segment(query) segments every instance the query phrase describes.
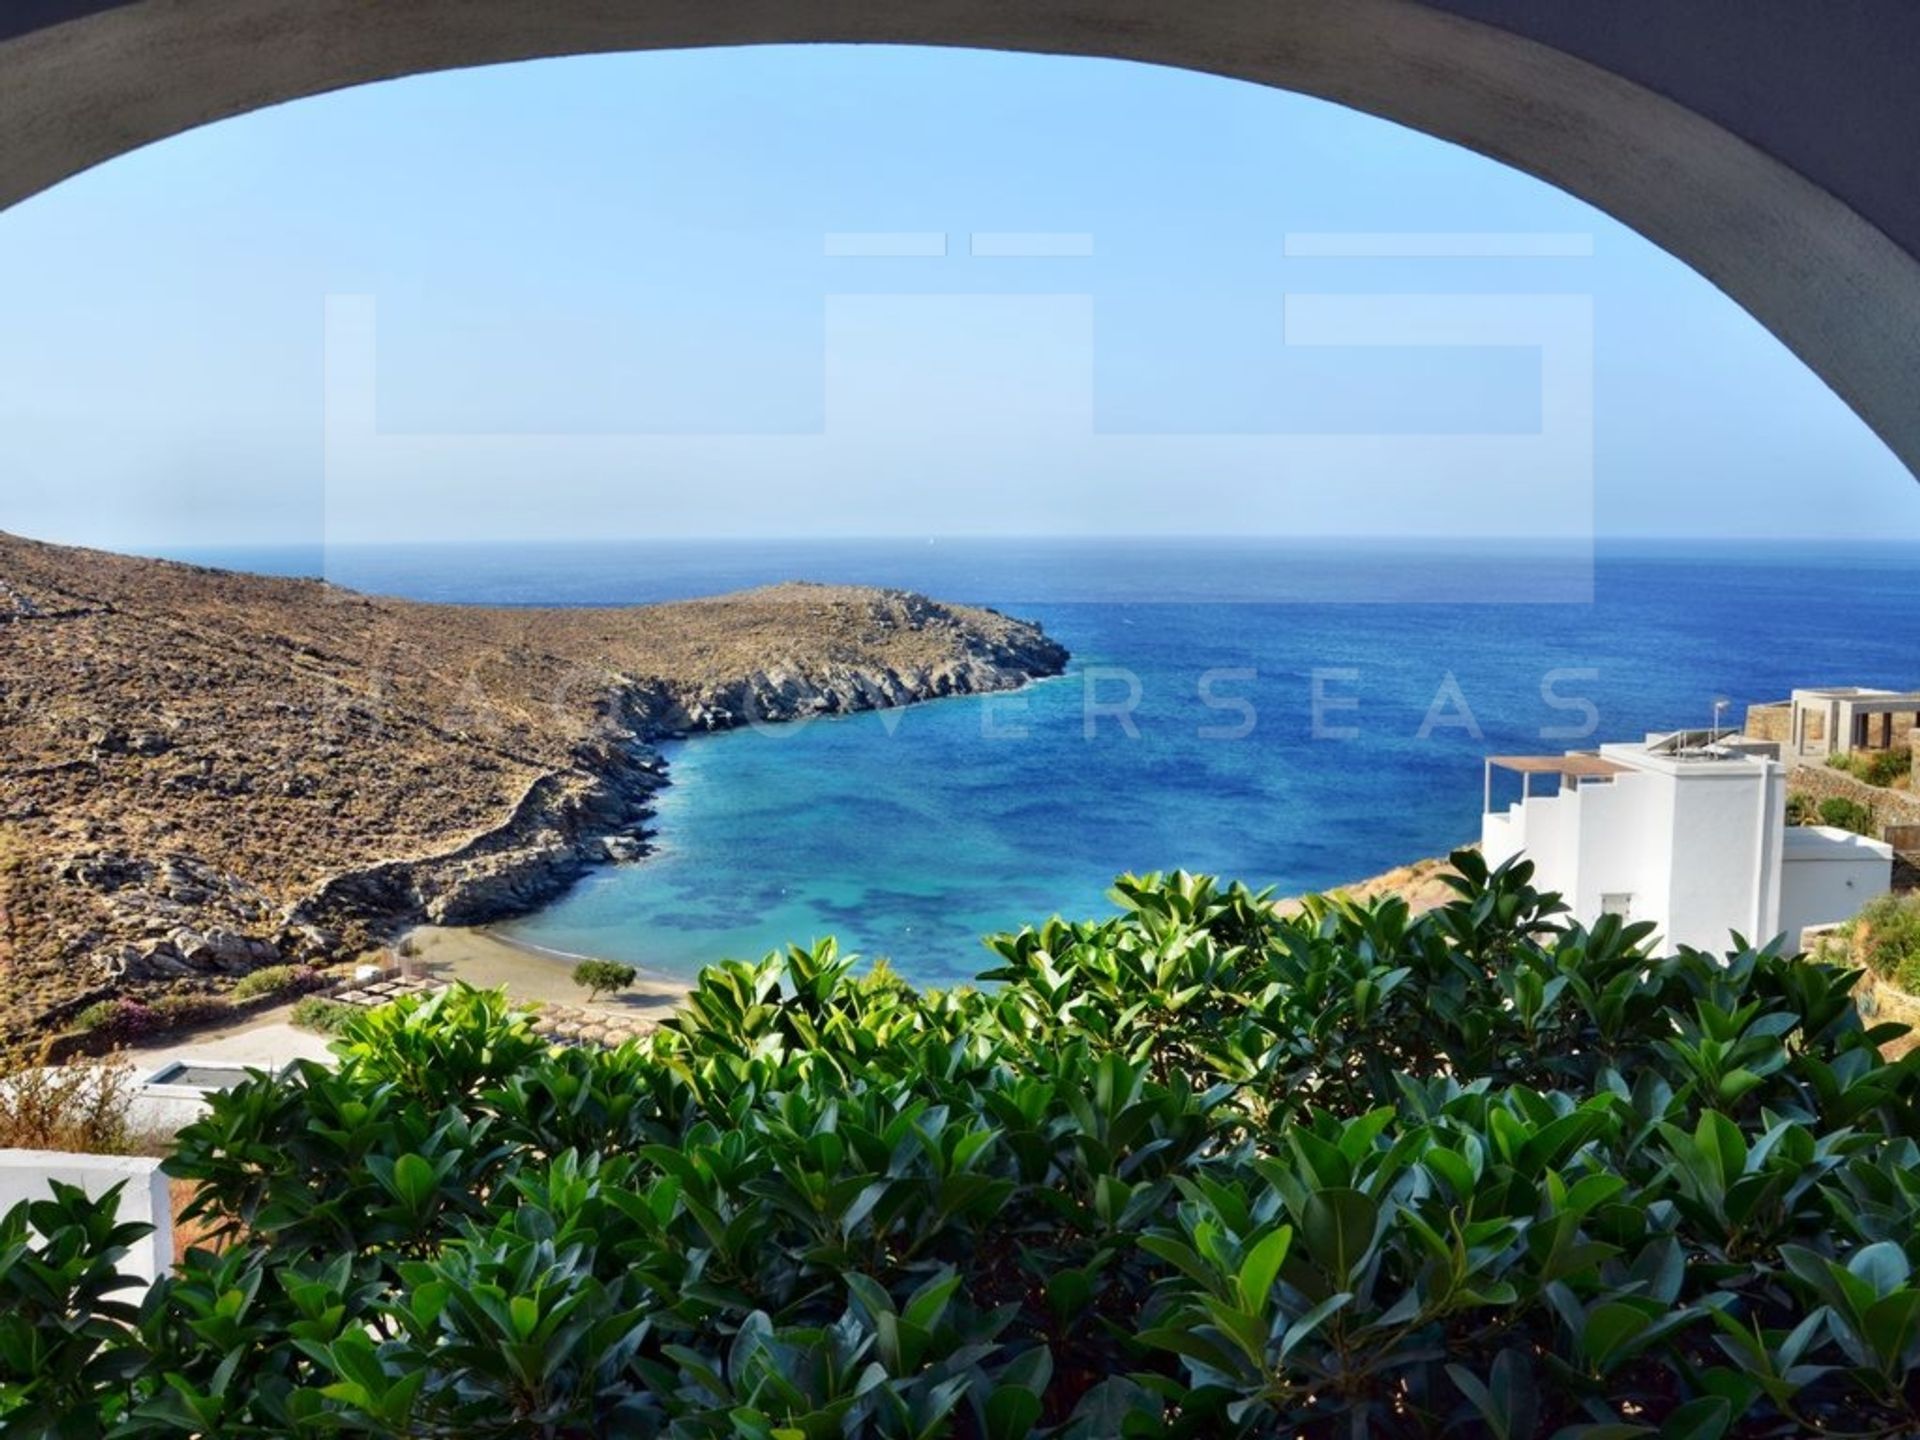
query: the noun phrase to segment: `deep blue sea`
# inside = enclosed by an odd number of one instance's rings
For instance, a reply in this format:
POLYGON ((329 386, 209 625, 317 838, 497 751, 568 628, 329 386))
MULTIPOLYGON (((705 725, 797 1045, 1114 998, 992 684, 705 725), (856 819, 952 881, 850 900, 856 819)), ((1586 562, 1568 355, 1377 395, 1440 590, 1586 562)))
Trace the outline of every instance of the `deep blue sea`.
POLYGON ((510 937, 557 951, 618 957, 668 975, 827 934, 926 983, 952 983, 982 968, 981 934, 1049 916, 1110 913, 1106 892, 1115 874, 1184 867, 1296 892, 1360 878, 1477 837, 1486 752, 1549 752, 1711 721, 1718 698, 1735 725, 1746 704, 1815 683, 1920 686, 1920 547, 1657 544, 1603 548, 1596 558, 1513 542, 1447 546, 1028 541, 334 548, 325 553, 202 551, 189 558, 281 573, 318 574, 362 590, 441 601, 566 604, 653 602, 792 578, 899 585, 1036 619, 1074 652, 1070 673, 1022 692, 692 740, 669 746, 673 783, 658 807, 658 853, 637 865, 597 872, 549 910, 502 928, 510 937))

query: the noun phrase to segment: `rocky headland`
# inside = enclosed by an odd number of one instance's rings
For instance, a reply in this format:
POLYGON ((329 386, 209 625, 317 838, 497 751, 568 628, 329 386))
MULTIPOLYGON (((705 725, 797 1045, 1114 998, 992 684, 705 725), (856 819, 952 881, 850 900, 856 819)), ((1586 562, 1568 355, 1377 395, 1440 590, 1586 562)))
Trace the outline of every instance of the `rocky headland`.
POLYGON ((413 924, 477 925, 547 903, 592 866, 643 855, 653 794, 666 780, 660 739, 1013 687, 1062 670, 1067 653, 1032 624, 899 591, 793 583, 706 600, 621 608, 513 608, 431 605, 366 596, 317 581, 267 578, 0 537, 0 1030, 16 1036, 61 1025, 83 1006, 107 997, 216 990, 262 964, 344 958, 413 924))

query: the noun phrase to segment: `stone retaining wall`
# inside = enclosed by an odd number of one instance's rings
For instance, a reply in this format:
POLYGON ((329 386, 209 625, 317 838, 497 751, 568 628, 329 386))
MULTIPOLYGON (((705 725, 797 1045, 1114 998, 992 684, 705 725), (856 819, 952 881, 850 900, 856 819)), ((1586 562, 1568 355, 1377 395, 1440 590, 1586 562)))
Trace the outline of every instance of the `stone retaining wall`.
POLYGON ((1875 834, 1879 836, 1887 825, 1920 825, 1920 793, 1896 791, 1869 785, 1848 773, 1823 764, 1798 764, 1788 775, 1788 792, 1812 795, 1817 800, 1843 798, 1871 807, 1875 818, 1875 834))

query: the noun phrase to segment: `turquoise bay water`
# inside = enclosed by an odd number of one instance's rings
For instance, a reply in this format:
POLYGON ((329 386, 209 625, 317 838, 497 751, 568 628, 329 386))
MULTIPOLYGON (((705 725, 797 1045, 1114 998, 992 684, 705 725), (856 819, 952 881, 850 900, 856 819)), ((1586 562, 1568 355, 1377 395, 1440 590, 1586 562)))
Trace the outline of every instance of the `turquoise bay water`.
MULTIPOLYGON (((674 782, 658 806, 658 853, 639 864, 597 872, 550 909, 501 928, 510 938, 559 951, 624 958, 666 975, 828 934, 927 983, 952 983, 982 968, 981 934, 1060 914, 1108 914, 1105 892, 1117 872, 1187 867, 1294 892, 1360 878, 1476 836, 1486 752, 1555 750, 1710 720, 1716 697, 1736 724, 1747 702, 1783 697, 1794 684, 1920 685, 1920 637, 1912 623, 1920 550, 1862 546, 1829 550, 1671 545, 1602 551, 1592 569, 1522 546, 1362 550, 1230 543, 1034 543, 331 550, 328 577, 359 588, 431 599, 509 603, 603 603, 659 600, 793 577, 901 585, 1038 619, 1075 653, 1068 675, 1021 692, 691 740, 668 747, 674 782), (1138 685, 1130 732, 1116 716, 1087 716, 1087 698, 1119 703, 1138 685), (1598 725, 1586 740, 1540 733, 1580 724, 1579 698, 1590 699, 1598 725), (1325 698, 1319 726, 1353 733, 1315 736, 1315 675, 1325 698)), ((210 558, 312 574, 316 564, 285 555, 210 558)))

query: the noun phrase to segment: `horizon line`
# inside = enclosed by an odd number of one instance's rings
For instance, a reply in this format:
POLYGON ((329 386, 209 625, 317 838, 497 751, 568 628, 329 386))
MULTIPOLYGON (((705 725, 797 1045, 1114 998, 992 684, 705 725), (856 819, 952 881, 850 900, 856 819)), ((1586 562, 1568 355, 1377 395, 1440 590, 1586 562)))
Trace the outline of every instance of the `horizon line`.
POLYGON ((631 545, 898 544, 933 546, 950 543, 1200 543, 1249 544, 1275 542, 1304 544, 1545 545, 1573 546, 1648 543, 1704 543, 1793 546, 1811 544, 1920 546, 1920 535, 1850 535, 1846 534, 1732 535, 1699 532, 1621 533, 1574 536, 1550 533, 1486 533, 1439 535, 1417 532, 1321 532, 1302 534, 1279 532, 1119 532, 1095 534, 1033 530, 1019 533, 965 532, 929 535, 917 532, 850 532, 831 534, 706 534, 526 537, 522 536, 426 537, 386 540, 281 538, 119 542, 48 540, 41 542, 82 548, 113 548, 131 543, 175 549, 233 550, 254 549, 379 549, 483 547, 558 547, 603 548, 631 545))

